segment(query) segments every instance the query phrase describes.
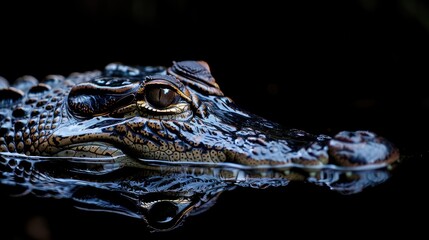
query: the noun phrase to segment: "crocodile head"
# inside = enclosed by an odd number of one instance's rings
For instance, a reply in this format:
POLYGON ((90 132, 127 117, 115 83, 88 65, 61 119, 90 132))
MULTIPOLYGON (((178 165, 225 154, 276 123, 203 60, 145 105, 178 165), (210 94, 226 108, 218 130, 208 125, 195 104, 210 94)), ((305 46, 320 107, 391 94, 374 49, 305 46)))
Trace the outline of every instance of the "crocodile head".
POLYGON ((241 109, 229 98, 223 94, 211 73, 208 64, 202 61, 174 62, 172 66, 166 69, 161 67, 143 68, 112 64, 108 65, 104 73, 93 76, 76 74, 77 84, 71 87, 62 109, 66 114, 67 121, 58 126, 46 139, 45 149, 39 151, 46 155, 99 158, 126 156, 121 164, 132 164, 137 161, 149 162, 194 163, 211 165, 224 164, 235 164, 239 166, 284 166, 293 164, 301 166, 328 166, 353 167, 372 166, 391 163, 398 158, 398 151, 385 139, 367 131, 341 132, 332 138, 324 135, 313 135, 303 131, 292 129, 286 130, 279 125, 241 109))
POLYGON ((171 229, 179 225, 184 216, 201 212, 211 207, 220 193, 238 186, 262 188, 269 186, 286 186, 290 180, 309 181, 345 193, 359 192, 365 187, 383 182, 388 177, 387 170, 399 157, 398 150, 387 140, 368 131, 341 132, 334 136, 316 135, 294 129, 285 129, 277 124, 239 108, 232 100, 223 94, 211 73, 207 63, 200 61, 174 62, 171 67, 133 67, 115 63, 108 65, 103 72, 97 71, 71 74, 68 78, 52 74, 41 82, 30 76, 19 78, 11 85, 0 77, 0 184, 25 187, 24 193, 32 192, 39 195, 74 199, 80 207, 91 210, 100 209, 145 219, 152 228, 160 230, 171 229))

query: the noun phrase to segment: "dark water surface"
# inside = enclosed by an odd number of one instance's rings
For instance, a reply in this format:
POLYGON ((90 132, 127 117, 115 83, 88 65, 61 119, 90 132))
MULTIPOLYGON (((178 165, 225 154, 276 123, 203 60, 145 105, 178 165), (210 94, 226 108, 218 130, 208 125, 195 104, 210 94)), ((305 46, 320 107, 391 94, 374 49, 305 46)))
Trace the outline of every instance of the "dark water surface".
POLYGON ((160 239, 177 238, 199 239, 206 234, 217 237, 234 236, 251 237, 255 234, 263 234, 267 237, 275 237, 282 234, 297 234, 308 237, 330 234, 332 238, 344 238, 343 231, 354 236, 365 237, 369 234, 382 237, 402 233, 417 236, 422 229, 414 216, 424 214, 427 199, 419 187, 425 181, 424 170, 418 170, 417 164, 423 158, 408 158, 393 172, 393 176, 386 182, 374 187, 370 187, 359 193, 346 195, 309 183, 293 182, 286 186, 271 187, 264 189, 241 187, 222 193, 215 204, 205 212, 187 218, 182 226, 170 231, 150 233, 145 221, 105 212, 88 212, 74 208, 77 203, 66 199, 58 200, 51 198, 37 198, 33 196, 17 197, 2 196, 2 215, 6 221, 2 226, 4 239, 29 235, 48 234, 55 239, 99 238, 109 238, 114 235, 126 239, 138 238, 160 239), (388 226, 397 226, 391 230, 388 226))
POLYGON ((246 109, 290 128, 298 128, 309 132, 332 135, 342 130, 370 130, 384 136, 397 145, 402 155, 402 161, 387 181, 356 194, 346 195, 310 183, 294 182, 286 186, 261 189, 239 187, 221 194, 216 203, 207 211, 188 218, 181 227, 169 232, 150 233, 142 221, 125 216, 103 212, 89 212, 76 209, 72 201, 30 196, 9 197, 6 189, 1 191, 1 211, 0 239, 35 239, 35 231, 52 239, 73 239, 110 238, 115 235, 123 239, 193 239, 239 237, 243 239, 262 234, 266 239, 300 237, 307 238, 326 237, 337 239, 353 236, 365 238, 374 237, 385 238, 402 234, 411 238, 425 232, 424 222, 418 219, 428 217, 427 174, 429 155, 429 116, 429 96, 423 84, 427 79, 427 67, 429 63, 429 24, 424 16, 429 15, 429 6, 422 1, 299 1, 288 3, 286 7, 273 3, 224 4, 213 1, 202 3, 198 1, 128 1, 117 3, 113 1, 76 1, 73 5, 55 2, 26 4, 18 2, 0 4, 0 28, 2 39, 0 46, 0 75, 10 80, 29 73, 39 78, 49 74, 64 74, 101 68, 109 62, 120 61, 129 64, 156 65, 169 65, 173 60, 204 59, 210 64, 213 74, 224 93, 246 109))

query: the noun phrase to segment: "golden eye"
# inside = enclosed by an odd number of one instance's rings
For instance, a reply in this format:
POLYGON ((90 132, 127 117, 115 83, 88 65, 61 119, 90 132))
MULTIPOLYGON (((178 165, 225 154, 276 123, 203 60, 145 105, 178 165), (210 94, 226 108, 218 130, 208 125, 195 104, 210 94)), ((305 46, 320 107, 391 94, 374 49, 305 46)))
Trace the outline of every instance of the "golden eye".
POLYGON ((145 90, 145 98, 148 103, 152 106, 159 109, 163 109, 167 108, 173 104, 177 103, 179 101, 180 97, 175 91, 167 87, 153 85, 151 86, 147 86, 145 90))

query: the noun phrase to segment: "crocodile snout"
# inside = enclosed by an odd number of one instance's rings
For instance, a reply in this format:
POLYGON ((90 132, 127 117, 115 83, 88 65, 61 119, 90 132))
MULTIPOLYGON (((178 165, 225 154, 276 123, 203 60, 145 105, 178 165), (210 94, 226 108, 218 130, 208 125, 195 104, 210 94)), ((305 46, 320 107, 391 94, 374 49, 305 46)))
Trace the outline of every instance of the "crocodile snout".
POLYGON ((394 147, 392 143, 380 136, 368 131, 342 131, 333 137, 329 142, 329 154, 332 162, 342 166, 359 166, 384 163, 389 164, 397 160, 399 156, 398 150, 394 147))

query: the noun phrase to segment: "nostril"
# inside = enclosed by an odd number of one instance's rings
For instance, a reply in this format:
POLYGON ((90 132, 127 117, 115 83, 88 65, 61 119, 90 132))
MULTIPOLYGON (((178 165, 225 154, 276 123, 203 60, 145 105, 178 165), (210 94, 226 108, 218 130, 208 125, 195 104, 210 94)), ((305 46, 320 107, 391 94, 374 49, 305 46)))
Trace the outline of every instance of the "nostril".
POLYGON ((367 137, 371 136, 369 132, 364 131, 360 131, 359 134, 363 136, 367 137))
POLYGON ((374 133, 366 131, 354 131, 356 132, 350 131, 343 131, 339 133, 334 137, 334 138, 341 141, 346 142, 352 143, 367 142, 374 140, 376 137, 376 135, 374 133))
POLYGON ((360 142, 361 140, 358 135, 354 132, 348 131, 343 131, 339 133, 333 138, 342 142, 346 142, 353 143, 360 142))
POLYGON ((356 131, 355 133, 356 135, 360 135, 361 137, 369 139, 370 138, 376 138, 376 135, 374 133, 367 131, 356 131))

